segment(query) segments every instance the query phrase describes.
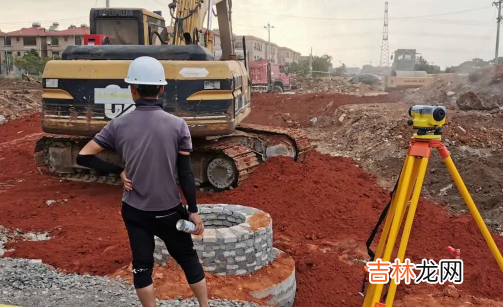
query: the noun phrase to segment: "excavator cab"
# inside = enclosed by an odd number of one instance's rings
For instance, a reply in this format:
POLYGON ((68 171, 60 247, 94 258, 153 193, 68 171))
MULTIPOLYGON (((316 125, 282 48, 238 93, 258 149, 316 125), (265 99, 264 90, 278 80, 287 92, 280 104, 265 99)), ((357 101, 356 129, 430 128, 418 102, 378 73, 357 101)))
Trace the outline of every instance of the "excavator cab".
POLYGON ((143 9, 105 8, 93 8, 90 12, 90 34, 84 37, 84 45, 160 45, 168 43, 168 35, 165 21, 160 12, 153 12, 143 9))

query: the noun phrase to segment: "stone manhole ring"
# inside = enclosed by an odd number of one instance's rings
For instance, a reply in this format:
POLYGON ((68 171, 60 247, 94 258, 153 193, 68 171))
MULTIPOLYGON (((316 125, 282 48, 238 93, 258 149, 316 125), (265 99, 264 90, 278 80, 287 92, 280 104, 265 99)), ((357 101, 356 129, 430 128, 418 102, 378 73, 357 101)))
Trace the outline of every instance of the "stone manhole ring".
MULTIPOLYGON (((201 218, 205 224, 205 229, 202 235, 197 236, 193 235, 194 246, 206 272, 222 275, 241 275, 250 274, 266 266, 274 260, 272 228, 272 220, 269 214, 261 210, 247 206, 223 204, 198 205, 201 218)), ((161 239, 156 237, 156 250, 154 257, 157 263, 165 264, 170 255, 161 239)))

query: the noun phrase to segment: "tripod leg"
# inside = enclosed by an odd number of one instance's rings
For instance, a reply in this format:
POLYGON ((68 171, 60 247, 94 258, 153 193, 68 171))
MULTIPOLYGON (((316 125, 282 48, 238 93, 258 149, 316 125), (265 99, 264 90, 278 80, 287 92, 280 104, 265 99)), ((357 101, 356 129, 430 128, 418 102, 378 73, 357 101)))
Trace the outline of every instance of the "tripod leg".
MULTIPOLYGON (((386 238, 386 240, 380 240, 377 251, 376 250, 375 258, 382 258, 383 254, 383 250, 386 243, 393 219, 396 210, 398 199, 397 197, 393 197, 392 204, 389 212, 387 216, 392 218, 387 218, 385 223, 381 237, 386 238)), ((413 179, 417 178, 419 170, 420 164, 414 162, 412 155, 410 158, 413 162, 413 167, 411 177, 413 179)), ((407 188, 407 194, 406 198, 408 201, 411 197, 415 184, 411 179, 407 188)), ((403 183, 402 177, 403 178, 405 168, 403 169, 398 185, 402 187, 403 183)), ((399 225, 401 225, 406 212, 406 210, 403 210, 400 219, 399 225)))
MULTIPOLYGON (((416 182, 413 182, 411 181, 408 188, 407 196, 407 200, 410 200, 412 203, 412 199, 411 198, 413 194, 412 194, 417 183, 417 180, 420 170, 421 163, 417 163, 420 161, 418 160, 415 161, 411 177, 412 178, 416 180, 416 182)), ((407 211, 405 209, 402 213, 402 215, 400 221, 400 225, 402 224, 403 220, 404 217, 407 211)))
POLYGON ((444 145, 442 149, 442 147, 438 149, 451 176, 455 183, 476 222, 480 231, 488 244, 489 248, 498 264, 501 271, 503 272, 503 258, 499 250, 481 216, 472 198, 467 189, 446 148, 444 145))
MULTIPOLYGON (((397 235, 403 216, 403 212, 409 197, 412 189, 409 185, 414 185, 416 179, 412 176, 416 168, 414 166, 416 159, 414 156, 407 155, 399 182, 396 192, 393 197, 392 201, 392 205, 386 219, 384 230, 380 237, 378 249, 376 253, 376 259, 381 258, 382 261, 389 261, 395 242, 397 235), (385 249, 384 257, 381 257, 383 253, 383 249, 385 249), (388 239, 391 242, 387 242, 388 239)), ((365 299, 363 305, 365 307, 372 307, 381 299, 383 284, 370 284, 366 292, 365 299)))
MULTIPOLYGON (((426 173, 428 162, 428 158, 424 157, 420 159, 420 162, 415 164, 418 165, 417 180, 414 186, 411 202, 408 210, 407 217, 404 227, 398 252, 397 257, 401 262, 403 262, 411 230, 422 188, 424 180, 426 173)), ((395 280, 391 280, 391 283, 386 301, 386 306, 391 307, 393 303, 396 292, 397 285, 395 280)))

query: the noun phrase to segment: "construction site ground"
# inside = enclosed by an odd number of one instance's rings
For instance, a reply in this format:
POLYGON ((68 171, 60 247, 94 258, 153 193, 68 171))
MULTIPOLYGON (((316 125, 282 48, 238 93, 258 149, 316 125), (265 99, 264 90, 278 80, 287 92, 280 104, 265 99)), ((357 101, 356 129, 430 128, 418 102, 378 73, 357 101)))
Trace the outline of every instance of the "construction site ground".
MULTIPOLYGON (((326 92, 270 94, 253 95, 253 111, 247 122, 304 129, 316 147, 305 162, 298 163, 286 158, 273 158, 264 163, 236 189, 220 193, 201 192, 198 196, 198 203, 232 203, 259 208, 269 213, 273 220, 274 246, 292 256, 295 262, 297 284, 296 307, 361 306, 363 299, 360 293, 364 273, 362 260, 368 259, 365 243, 389 199, 389 194, 401 169, 412 130, 407 124, 411 96, 424 97, 428 87, 413 92, 369 93, 363 96, 326 92)), ((0 81, 0 102, 19 106, 13 120, 0 104, 0 112, 7 120, 0 127, 0 226, 0 252, 5 257, 37 259, 65 274, 75 273, 109 277, 111 282, 72 279, 77 290, 90 283, 88 294, 77 292, 96 306, 133 306, 134 292, 127 277, 128 288, 117 286, 115 277, 129 275, 131 258, 127 234, 120 215, 121 187, 87 183, 70 182, 42 175, 34 165, 33 152, 35 142, 41 135, 39 105, 29 97, 41 97, 39 85, 0 81), (118 290, 122 305, 110 298, 118 290), (27 100, 32 108, 22 109, 27 100), (12 92, 28 90, 21 96, 12 92)), ((420 263, 422 259, 438 260, 453 257, 445 248, 451 246, 460 250, 464 266, 464 279, 461 285, 400 284, 394 306, 503 306, 503 275, 439 156, 435 151, 429 165, 421 201, 414 222, 406 255, 414 263, 420 263)), ((499 249, 503 251, 503 163, 501 150, 503 143, 502 115, 498 107, 487 110, 462 110, 454 104, 450 104, 444 129, 444 140, 474 200, 492 232, 499 249)), ((0 303, 31 302, 39 295, 31 293, 47 280, 45 270, 37 270, 38 286, 29 282, 33 268, 3 259, 0 263, 4 275, 22 286, 12 290, 0 290, 0 303), (24 301, 13 293, 25 293, 24 301)), ((268 272, 265 267, 253 279, 242 276, 227 277, 208 274, 210 297, 217 299, 240 300, 261 303, 246 295, 246 289, 252 289, 268 272)), ((190 291, 183 278, 182 272, 173 262, 165 267, 156 267, 154 275, 159 299, 170 300, 190 297, 190 291), (162 286, 172 279, 179 281, 178 287, 162 286)), ((54 299, 77 294, 70 284, 68 291, 63 287, 54 299)))

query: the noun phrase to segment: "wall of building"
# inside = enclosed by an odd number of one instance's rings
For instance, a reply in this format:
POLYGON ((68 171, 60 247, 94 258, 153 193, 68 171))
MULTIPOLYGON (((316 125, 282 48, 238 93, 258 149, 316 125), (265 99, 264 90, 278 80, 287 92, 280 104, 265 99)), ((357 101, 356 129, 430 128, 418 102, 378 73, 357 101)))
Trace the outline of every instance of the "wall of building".
POLYGON ((299 61, 300 57, 301 54, 289 48, 284 47, 280 47, 278 50, 278 61, 281 63, 290 63, 294 62, 299 61))
POLYGON ((53 55, 57 56, 61 56, 62 52, 69 46, 74 45, 82 45, 83 43, 83 36, 49 36, 51 37, 47 37, 48 45, 48 50, 47 55, 50 57, 54 56, 53 55))
POLYGON ((4 53, 9 53, 16 57, 22 57, 25 52, 35 49, 39 54, 39 56, 43 57, 47 56, 47 45, 45 40, 43 37, 31 36, 19 36, 15 37, 5 37, 5 43, 3 49, 4 53))
MULTIPOLYGON (((268 45, 267 41, 254 36, 246 36, 246 45, 250 61, 265 59, 269 56, 267 50, 268 45)), ((280 63, 288 63, 300 60, 300 53, 288 48, 279 46, 271 42, 270 47, 269 57, 273 62, 280 63), (286 56, 286 50, 290 53, 288 59, 286 56)), ((221 39, 218 30, 214 30, 214 54, 217 60, 221 55, 221 39)), ((243 36, 237 35, 235 38, 235 48, 237 54, 243 54, 243 36)))

